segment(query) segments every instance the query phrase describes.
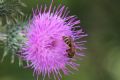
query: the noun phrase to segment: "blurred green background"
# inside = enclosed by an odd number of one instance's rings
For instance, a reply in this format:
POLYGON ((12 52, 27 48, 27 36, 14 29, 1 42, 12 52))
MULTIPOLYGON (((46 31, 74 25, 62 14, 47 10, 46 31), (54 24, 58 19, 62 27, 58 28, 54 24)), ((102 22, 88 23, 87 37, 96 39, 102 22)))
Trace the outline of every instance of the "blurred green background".
MULTIPOLYGON (((86 52, 85 50, 86 56, 81 59, 83 60, 78 62, 82 65, 79 67, 79 71, 74 71, 74 74, 71 74, 67 76, 63 76, 62 80, 120 80, 120 36, 120 1, 118 0, 55 0, 54 4, 59 4, 59 3, 63 4, 67 6, 71 12, 70 14, 73 15, 77 15, 78 17, 81 21, 81 26, 89 36, 85 39, 88 41, 85 46, 87 47, 87 48, 86 52)), ((8 56, 3 63, 0 63, 0 80, 34 80, 34 78, 32 75, 32 70, 20 67, 18 67, 18 61, 15 61, 15 64, 11 64, 10 61, 10 56, 8 56)), ((23 9, 23 11, 24 13, 25 11, 26 15, 31 13, 32 11, 31 9, 36 7, 36 5, 40 3, 41 4, 50 4, 50 0, 22 0, 23 2, 27 4, 27 7, 23 9)), ((1 45, 0 47, 0 59, 1 57, 3 52, 3 48, 1 45)))

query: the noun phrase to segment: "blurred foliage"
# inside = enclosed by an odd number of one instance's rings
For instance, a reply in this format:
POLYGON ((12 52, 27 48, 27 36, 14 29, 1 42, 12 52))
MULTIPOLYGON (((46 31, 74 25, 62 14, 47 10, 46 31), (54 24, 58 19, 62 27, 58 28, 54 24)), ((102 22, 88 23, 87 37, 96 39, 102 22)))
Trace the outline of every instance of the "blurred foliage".
MULTIPOLYGON (((25 14, 21 11, 21 7, 26 7, 26 5, 22 2, 20 1, 22 0, 0 0, 0 27, 7 27, 7 25, 10 25, 16 22, 17 21, 17 17, 16 19, 17 15, 22 16, 25 14)), ((0 31, 2 31, 1 29, 0 31)))
MULTIPOLYGON (((74 71, 74 74, 71 74, 67 76, 63 76, 63 79, 61 80, 120 80, 120 41, 120 16, 120 1, 118 0, 63 0, 60 2, 60 0, 53 0, 55 1, 54 4, 55 5, 60 3, 65 5, 70 9, 72 15, 77 15, 78 17, 81 21, 81 26, 88 34, 86 47, 88 48, 86 51, 86 56, 82 58, 82 61, 77 62, 81 64, 81 66, 79 67, 79 71, 74 71)), ((5 62, 0 64, 0 80, 34 80, 34 78, 32 75, 32 71, 31 71, 27 69, 19 68, 17 64, 10 64, 9 61, 5 60, 5 62)), ((32 12, 32 8, 34 8, 35 9, 38 4, 43 4, 47 3, 49 6, 50 2, 51 1, 45 0, 22 0, 22 2, 26 3, 28 7, 21 10, 27 14, 31 14, 32 12)), ((3 51, 2 44, 0 47, 0 58, 1 58, 3 51)))

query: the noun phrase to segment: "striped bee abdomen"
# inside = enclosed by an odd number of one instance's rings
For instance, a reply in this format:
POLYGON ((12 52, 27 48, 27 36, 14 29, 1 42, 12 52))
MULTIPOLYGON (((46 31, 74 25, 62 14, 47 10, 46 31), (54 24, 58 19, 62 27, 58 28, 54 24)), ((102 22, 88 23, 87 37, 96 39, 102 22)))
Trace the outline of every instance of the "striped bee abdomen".
POLYGON ((69 58, 72 58, 73 57, 75 53, 75 49, 74 44, 71 37, 69 37, 63 36, 63 39, 64 41, 68 46, 69 47, 66 51, 69 58))

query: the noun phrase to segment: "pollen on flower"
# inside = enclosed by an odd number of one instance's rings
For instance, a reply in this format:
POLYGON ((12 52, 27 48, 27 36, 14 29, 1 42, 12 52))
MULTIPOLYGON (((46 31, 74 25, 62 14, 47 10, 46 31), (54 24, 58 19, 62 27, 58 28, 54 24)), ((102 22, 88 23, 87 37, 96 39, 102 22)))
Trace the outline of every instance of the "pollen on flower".
MULTIPOLYGON (((33 17, 28 26, 27 27, 27 31, 26 36, 27 40, 23 48, 22 47, 23 53, 21 53, 24 59, 28 62, 29 62, 28 67, 31 67, 34 71, 34 72, 38 77, 41 73, 42 74, 44 79, 46 75, 47 76, 50 78, 51 75, 54 75, 54 80, 58 79, 60 80, 62 76, 61 75, 61 70, 64 74, 68 74, 70 71, 68 67, 67 66, 71 67, 73 69, 77 69, 77 66, 79 66, 79 64, 75 63, 75 57, 71 58, 70 59, 67 55, 69 54, 65 51, 69 48, 67 44, 64 42, 63 37, 64 36, 71 36, 72 40, 73 38, 73 42, 77 39, 87 36, 81 33, 83 33, 82 30, 73 30, 71 29, 76 29, 76 27, 81 27, 79 26, 80 20, 78 20, 76 16, 68 16, 69 12, 67 8, 64 6, 59 5, 57 8, 55 7, 52 8, 52 3, 48 9, 45 5, 45 7, 46 8, 42 9, 42 5, 39 11, 37 8, 37 10, 33 12, 33 17)), ((75 49, 83 49, 76 44, 78 43, 74 43, 75 45, 75 49)), ((78 56, 80 54, 76 52, 74 56, 78 56)), ((83 43, 82 41, 81 43, 83 43)))

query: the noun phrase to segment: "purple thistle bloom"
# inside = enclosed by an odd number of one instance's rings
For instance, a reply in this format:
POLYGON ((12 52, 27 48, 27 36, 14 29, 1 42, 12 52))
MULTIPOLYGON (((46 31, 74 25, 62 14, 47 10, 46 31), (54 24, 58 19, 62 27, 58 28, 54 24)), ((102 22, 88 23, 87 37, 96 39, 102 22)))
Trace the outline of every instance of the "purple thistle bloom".
POLYGON ((80 21, 74 16, 68 16, 69 12, 67 8, 64 7, 66 6, 60 6, 60 5, 56 8, 55 6, 52 10, 52 3, 48 9, 45 5, 44 11, 42 8, 42 5, 39 11, 38 9, 33 13, 33 17, 32 19, 27 27, 27 32, 26 36, 27 40, 24 47, 23 48, 23 53, 21 53, 24 59, 28 62, 29 62, 28 67, 32 67, 30 68, 34 69, 34 73, 38 76, 41 74, 42 74, 44 79, 46 75, 47 76, 50 78, 51 74, 54 75, 55 80, 58 79, 60 80, 62 76, 61 77, 61 70, 64 74, 68 74, 70 72, 71 72, 67 66, 71 67, 73 69, 78 69, 76 68, 80 65, 76 63, 75 64, 76 57, 83 55, 79 52, 78 54, 77 50, 81 49, 79 50, 85 49, 81 46, 80 46, 81 44, 85 42, 85 41, 78 42, 78 38, 79 39, 85 36, 86 36, 80 28, 80 30, 76 30, 76 28, 80 27, 79 25, 80 21), (67 57, 68 53, 66 51, 69 47, 65 42, 63 39, 63 36, 70 36, 73 40, 76 52, 74 57, 72 58, 67 57))

